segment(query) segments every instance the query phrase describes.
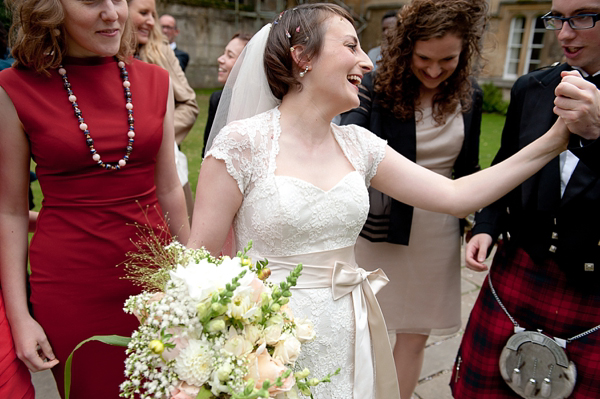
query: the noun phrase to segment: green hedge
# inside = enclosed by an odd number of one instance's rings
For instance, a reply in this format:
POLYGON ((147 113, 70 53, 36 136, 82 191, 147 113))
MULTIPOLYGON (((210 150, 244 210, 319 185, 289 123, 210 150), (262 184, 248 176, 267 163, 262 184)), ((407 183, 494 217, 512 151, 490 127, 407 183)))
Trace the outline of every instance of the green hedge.
POLYGON ((506 115, 509 103, 503 99, 502 90, 496 86, 491 82, 487 82, 489 83, 485 83, 481 86, 483 90, 483 111, 490 113, 499 113, 503 115, 506 115))

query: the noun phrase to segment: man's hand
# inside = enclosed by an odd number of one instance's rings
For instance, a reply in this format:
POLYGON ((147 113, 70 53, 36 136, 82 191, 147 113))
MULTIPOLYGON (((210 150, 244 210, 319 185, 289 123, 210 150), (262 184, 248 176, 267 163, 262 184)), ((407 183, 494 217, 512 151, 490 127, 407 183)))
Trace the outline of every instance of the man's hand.
POLYGON ((488 250, 493 241, 491 236, 485 233, 481 233, 473 236, 466 246, 465 253, 466 266, 470 269, 474 271, 480 272, 488 270, 488 266, 483 263, 487 257, 488 250))
POLYGON ((578 71, 563 71, 561 74, 562 80, 555 90, 554 112, 562 118, 570 132, 578 135, 585 139, 594 140, 600 136, 600 91, 594 84, 583 79, 578 71))

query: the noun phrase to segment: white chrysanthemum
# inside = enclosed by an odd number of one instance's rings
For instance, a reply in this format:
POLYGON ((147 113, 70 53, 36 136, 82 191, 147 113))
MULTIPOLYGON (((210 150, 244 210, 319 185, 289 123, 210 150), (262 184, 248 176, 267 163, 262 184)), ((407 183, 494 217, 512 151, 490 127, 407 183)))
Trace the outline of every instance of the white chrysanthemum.
POLYGON ((248 289, 255 276, 250 270, 242 266, 239 258, 226 259, 219 265, 210 262, 206 259, 202 259, 199 263, 192 261, 187 266, 178 265, 176 271, 170 271, 171 278, 183 281, 187 287, 189 292, 189 296, 195 300, 200 301, 205 299, 213 293, 221 290, 244 270, 246 271, 245 276, 239 280, 240 286, 236 289, 235 294, 248 289))
POLYGON ((180 379, 191 385, 200 387, 210 379, 212 371, 213 359, 213 354, 208 342, 196 340, 190 340, 188 346, 181 351, 175 362, 175 372, 179 375, 180 379))

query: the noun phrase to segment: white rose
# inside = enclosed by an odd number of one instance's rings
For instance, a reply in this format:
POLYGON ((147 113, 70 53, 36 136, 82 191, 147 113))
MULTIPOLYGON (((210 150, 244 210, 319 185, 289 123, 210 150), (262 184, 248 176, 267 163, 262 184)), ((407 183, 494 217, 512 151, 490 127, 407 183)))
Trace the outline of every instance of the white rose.
POLYGON ((301 345, 299 340, 292 336, 288 335, 285 339, 281 340, 275 347, 273 355, 274 359, 279 359, 282 363, 287 364, 293 364, 297 359, 300 353, 301 345))
POLYGON ((247 354, 251 352, 253 348, 253 345, 241 335, 234 335, 227 340, 223 348, 234 356, 239 357, 247 354))
POLYGON ((312 341, 316 335, 312 321, 306 319, 296 320, 296 337, 299 341, 303 343, 308 341, 312 341))
POLYGON ((255 325, 246 325, 244 328, 243 334, 246 339, 247 340, 254 345, 261 345, 264 341, 262 328, 259 327, 255 325))
POLYGON ((282 333, 282 326, 278 324, 274 324, 276 325, 267 326, 269 327, 265 328, 264 333, 265 340, 268 345, 275 345, 280 340, 282 333))

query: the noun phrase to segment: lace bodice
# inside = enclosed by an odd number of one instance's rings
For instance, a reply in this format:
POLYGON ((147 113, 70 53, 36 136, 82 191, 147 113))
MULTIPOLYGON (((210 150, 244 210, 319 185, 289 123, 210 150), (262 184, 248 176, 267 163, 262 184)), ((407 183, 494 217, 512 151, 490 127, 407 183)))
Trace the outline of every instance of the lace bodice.
POLYGON ((344 177, 332 189, 326 191, 298 178, 276 175, 276 157, 279 151, 280 115, 278 107, 251 118, 229 124, 217 136, 208 154, 225 161, 229 173, 236 181, 244 199, 234 221, 237 245, 245 245, 249 239, 253 240, 253 252, 262 256, 299 254, 332 249, 353 245, 365 221, 369 208, 367 187, 385 153, 385 142, 370 132, 358 126, 332 126, 335 137, 345 155, 355 170, 344 177))

